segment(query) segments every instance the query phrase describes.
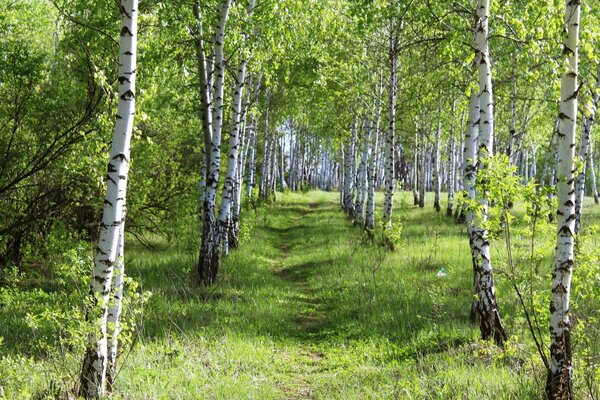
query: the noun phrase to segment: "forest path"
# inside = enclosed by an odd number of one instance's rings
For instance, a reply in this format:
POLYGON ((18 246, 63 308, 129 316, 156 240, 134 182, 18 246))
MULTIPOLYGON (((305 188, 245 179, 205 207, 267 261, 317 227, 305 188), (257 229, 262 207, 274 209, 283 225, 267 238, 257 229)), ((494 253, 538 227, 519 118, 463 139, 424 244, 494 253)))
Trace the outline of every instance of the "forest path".
MULTIPOLYGON (((295 331, 295 338, 307 344, 298 348, 294 357, 298 362, 289 370, 287 380, 278 387, 286 399, 296 399, 313 398, 315 391, 312 381, 324 371, 324 351, 310 342, 322 334, 322 330, 328 326, 328 309, 322 289, 315 286, 312 278, 329 265, 331 260, 318 258, 312 259, 306 257, 307 246, 315 250, 321 247, 314 240, 315 236, 312 232, 320 225, 321 214, 331 211, 332 205, 318 202, 310 202, 303 205, 291 205, 275 206, 281 218, 266 228, 276 234, 271 237, 272 244, 279 252, 271 271, 287 288, 286 300, 295 331)), ((332 231, 322 233, 329 238, 335 234, 335 225, 328 225, 332 231)))
MULTIPOLYGON (((489 364, 490 358, 474 354, 470 343, 478 341, 479 331, 468 320, 471 294, 470 257, 464 229, 430 207, 420 209, 407 206, 411 193, 398 192, 394 223, 402 225, 402 246, 391 253, 372 243, 340 210, 338 194, 314 191, 305 194, 287 193, 279 195, 277 203, 255 209, 245 208, 240 246, 224 258, 217 284, 209 288, 198 287, 190 280, 190 266, 195 265, 198 239, 190 229, 190 242, 179 247, 165 245, 151 248, 129 246, 129 270, 152 295, 144 308, 144 319, 139 341, 119 376, 118 393, 126 399, 258 399, 265 400, 401 398, 428 399, 466 398, 491 399, 498 393, 508 393, 505 398, 529 398, 521 393, 523 376, 516 379, 511 364, 489 364), (436 275, 442 265, 449 273, 443 280, 436 275), (480 383, 487 380, 495 384, 483 387, 480 383)), ((505 301, 504 313, 514 314, 505 301)), ((505 293, 511 288, 499 287, 505 293)))

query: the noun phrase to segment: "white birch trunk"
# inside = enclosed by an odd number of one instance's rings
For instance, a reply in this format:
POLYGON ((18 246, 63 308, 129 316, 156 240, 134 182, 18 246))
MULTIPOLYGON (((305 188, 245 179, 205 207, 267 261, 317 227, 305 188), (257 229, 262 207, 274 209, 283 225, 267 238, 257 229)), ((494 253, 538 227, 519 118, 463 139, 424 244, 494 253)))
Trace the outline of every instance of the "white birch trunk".
POLYGON ((438 128, 436 132, 434 147, 432 156, 434 157, 433 174, 434 198, 434 207, 438 213, 441 210, 440 201, 441 184, 440 171, 440 152, 439 148, 440 144, 440 139, 442 127, 441 120, 438 124, 438 128))
POLYGON ((600 202, 599 201, 599 196, 596 177, 596 173, 594 159, 594 155, 593 140, 590 140, 589 158, 589 162, 590 170, 592 181, 592 188, 594 200, 594 201, 597 206, 600 202))
MULTIPOLYGON (((579 233, 581 224, 581 217, 585 192, 586 165, 590 164, 590 168, 593 176, 595 179, 595 173, 593 170, 592 156, 588 152, 591 147, 591 135, 597 108, 600 96, 597 91, 593 94, 591 109, 588 116, 585 116, 583 120, 583 128, 579 148, 579 157, 583 163, 583 167, 577 177, 576 184, 576 206, 575 211, 576 215, 575 230, 575 234, 579 233)), ((596 84, 596 91, 600 89, 600 70, 599 68, 596 84)), ((595 199, 597 199, 597 191, 595 188, 595 182, 593 182, 595 199)))
MULTIPOLYGON (((488 204, 487 193, 483 192, 479 199, 481 221, 477 219, 474 225, 473 241, 474 255, 477 270, 478 288, 478 315, 480 319, 480 331, 484 340, 494 339, 497 345, 502 345, 507 338, 505 331, 500 319, 495 292, 488 231, 485 225, 487 220, 488 204)), ((479 75, 480 126, 478 160, 478 173, 484 172, 485 167, 484 159, 493 156, 494 124, 494 118, 491 65, 488 40, 489 6, 490 0, 478 0, 477 7, 477 20, 475 28, 475 39, 476 59, 479 75)))
POLYGON ((427 158, 427 148, 425 138, 425 134, 424 117, 422 122, 423 126, 420 127, 420 131, 419 170, 418 175, 419 197, 419 207, 424 209, 425 203, 425 198, 427 186, 426 168, 427 158))
MULTIPOLYGON (((450 128, 448 150, 449 156, 448 165, 448 169, 447 188, 448 192, 447 197, 447 208, 446 213, 449 218, 453 216, 454 199, 456 187, 456 149, 454 133, 454 125, 453 121, 450 128)), ((452 115, 454 115, 456 111, 456 100, 454 100, 452 107, 452 115)), ((464 113, 462 118, 464 122, 464 113)))
MULTIPOLYGON (((469 117, 466 130, 464 148, 463 167, 464 185, 469 201, 476 202, 476 191, 475 186, 477 170, 477 151, 479 139, 479 120, 480 116, 479 99, 476 92, 472 91, 470 98, 469 117)), ((466 203, 461 207, 464 211, 469 238, 472 260, 474 283, 474 296, 470 314, 471 321, 475 322, 477 318, 478 300, 478 285, 477 268, 474 229, 477 217, 476 211, 466 203)))
POLYGON ((197 59, 197 68, 200 81, 199 89, 201 98, 200 115, 202 121, 203 131, 203 141, 204 145, 202 151, 203 162, 201 167, 199 187, 199 218, 201 222, 204 218, 204 208, 207 196, 207 178, 210 164, 212 128, 211 91, 211 85, 208 77, 212 75, 211 71, 212 67, 207 65, 206 52, 205 45, 203 39, 203 29, 202 18, 197 0, 193 5, 193 13, 197 23, 196 32, 193 32, 194 36, 194 41, 197 59))
POLYGON ((396 36, 394 22, 392 18, 390 21, 390 32, 389 55, 390 71, 388 93, 388 124, 385 137, 384 151, 385 185, 385 191, 383 217, 383 222, 384 240, 387 240, 386 231, 392 228, 392 218, 394 195, 396 188, 394 151, 395 145, 396 104, 397 100, 397 84, 398 62, 398 40, 396 36))
POLYGON ((574 167, 575 138, 577 118, 578 90, 578 53, 580 10, 580 1, 566 0, 565 21, 565 35, 563 44, 564 70, 561 81, 561 99, 559 117, 557 183, 558 208, 557 213, 557 242, 555 262, 552 274, 553 281, 550 308, 550 366, 546 387, 546 395, 551 400, 573 399, 572 384, 571 321, 569 315, 572 273, 574 264, 574 232, 575 228, 574 167))
POLYGON ((360 164, 357 173, 357 179, 358 185, 356 207, 356 220, 361 228, 361 229, 365 229, 365 207, 367 196, 367 187, 368 183, 367 170, 367 166, 369 155, 371 128, 370 121, 363 120, 363 125, 364 133, 362 145, 363 145, 362 150, 360 164))
POLYGON ((221 138, 223 122, 224 77, 225 73, 224 51, 225 29, 231 3, 231 0, 224 0, 218 4, 217 15, 217 22, 214 40, 214 72, 215 76, 214 89, 212 97, 212 135, 210 143, 210 159, 205 206, 205 214, 201 246, 197 271, 197 280, 204 285, 212 285, 218 273, 219 263, 220 241, 219 227, 216 220, 216 206, 218 186, 220 177, 221 138))
POLYGON ((250 126, 248 134, 250 137, 249 151, 248 162, 248 171, 246 193, 248 198, 252 198, 254 188, 255 184, 256 156, 256 148, 257 144, 256 135, 255 128, 256 130, 256 122, 253 116, 250 126))
MULTIPOLYGON (((219 226, 221 238, 226 241, 227 246, 223 246, 223 253, 227 256, 229 247, 237 248, 239 244, 239 206, 238 187, 242 187, 239 178, 239 151, 241 132, 242 115, 245 108, 243 103, 244 95, 244 87, 246 79, 247 51, 245 45, 246 33, 242 32, 242 57, 234 86, 232 112, 233 118, 233 122, 229 140, 229 148, 227 172, 225 183, 223 190, 219 220, 219 226)), ((251 0, 247 10, 248 21, 252 18, 255 4, 255 0, 251 0)))
POLYGON ((119 240, 125 220, 125 209, 127 182, 129 169, 130 147, 135 110, 135 89, 137 42, 137 17, 138 13, 137 0, 121 0, 119 4, 121 17, 120 45, 119 49, 118 106, 114 134, 111 146, 108 166, 107 183, 102 222, 100 228, 100 235, 95 257, 90 286, 90 294, 93 300, 91 305, 92 309, 88 311, 88 319, 92 324, 92 330, 89 335, 81 373, 79 394, 86 398, 98 398, 105 395, 106 387, 106 376, 108 355, 107 334, 107 326, 109 299, 111 292, 114 269, 118 262, 119 240))
POLYGON ((356 127, 354 123, 352 127, 352 137, 345 150, 344 159, 344 197, 343 201, 344 203, 343 207, 345 212, 351 217, 354 215, 354 201, 353 196, 354 190, 355 178, 352 167, 354 155, 354 138, 356 134, 356 127))
MULTIPOLYGON (((221 198, 221 205, 218 222, 221 239, 225 243, 229 244, 229 238, 234 238, 236 243, 233 247, 237 247, 237 233, 232 229, 230 216, 233 203, 233 198, 237 184, 237 172, 240 140, 240 128, 242 108, 243 91, 245 78, 246 61, 242 60, 237 75, 237 79, 234 84, 233 103, 232 111, 233 119, 232 128, 229 139, 229 150, 226 176, 221 198)), ((228 255, 228 247, 223 246, 223 255, 228 255)))
POLYGON ((123 306, 123 290, 125 273, 124 252, 124 224, 122 224, 120 229, 117 253, 117 262, 114 268, 107 322, 108 353, 107 368, 107 386, 109 391, 113 389, 117 371, 117 357, 119 340, 119 335, 121 331, 121 318, 123 306))
POLYGON ((378 146, 381 114, 382 102, 382 94, 383 88, 381 76, 380 77, 379 89, 378 92, 375 119, 375 124, 371 139, 371 158, 367 169, 368 189, 368 193, 366 209, 366 229, 372 234, 375 228, 375 202, 376 180, 377 180, 376 173, 377 156, 379 152, 378 146))

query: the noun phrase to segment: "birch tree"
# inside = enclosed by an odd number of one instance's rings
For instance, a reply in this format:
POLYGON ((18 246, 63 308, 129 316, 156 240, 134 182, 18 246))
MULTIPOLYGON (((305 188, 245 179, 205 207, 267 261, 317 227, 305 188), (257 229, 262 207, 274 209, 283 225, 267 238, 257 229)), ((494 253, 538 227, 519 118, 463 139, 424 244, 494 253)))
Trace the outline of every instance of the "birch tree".
POLYGON ((392 213, 393 209, 394 193, 396 189, 396 182, 394 170, 395 140, 396 108, 397 96, 398 50, 398 36, 400 28, 395 22, 392 16, 389 23, 389 46, 388 50, 390 71, 388 87, 388 119, 384 142, 385 174, 385 191, 383 217, 384 240, 387 240, 385 231, 392 228, 392 213))
MULTIPOLYGON (((595 174, 593 167, 593 153, 591 152, 592 144, 591 135, 600 96, 598 90, 600 90, 600 66, 597 72, 596 89, 593 93, 589 113, 583 117, 583 125, 581 137, 579 145, 579 156, 583 163, 582 169, 577 176, 575 188, 576 188, 576 203, 575 211, 576 215, 575 230, 575 235, 579 232, 581 224, 581 218, 585 188, 586 168, 589 163, 591 174, 595 174)), ((597 199, 597 190, 594 182, 593 186, 594 198, 597 199)))
MULTIPOLYGON (((474 221, 472 238, 473 242, 473 253, 478 299, 478 314, 480 321, 480 330, 483 340, 492 339, 501 346, 507 338, 505 331, 500 319, 495 293, 489 238, 489 233, 486 226, 488 207, 488 200, 484 182, 482 182, 483 192, 478 196, 479 210, 480 217, 474 221)), ((488 37, 489 33, 489 0, 478 0, 476 9, 475 38, 475 62, 478 70, 479 80, 479 103, 480 107, 478 160, 477 165, 478 177, 484 174, 486 166, 485 159, 493 156, 494 130, 493 99, 491 66, 488 37)))
MULTIPOLYGON (((92 324, 92 330, 89 335, 81 372, 79 394, 86 398, 100 398, 106 393, 107 364, 109 357, 107 339, 107 327, 110 295, 115 288, 120 299, 121 284, 113 285, 113 275, 119 262, 118 257, 125 219, 125 207, 130 155, 130 146, 135 110, 135 92, 137 37, 137 23, 138 7, 137 0, 120 0, 119 7, 121 22, 119 49, 118 106, 113 139, 111 145, 106 183, 106 195, 98 245, 96 251, 90 286, 91 303, 88 317, 92 324)), ((118 332, 118 313, 113 313, 113 338, 118 332)), ((122 274, 123 268, 121 266, 118 276, 122 274)), ((116 351, 114 343, 111 347, 116 351)))
POLYGON ((578 54, 581 4, 579 0, 565 0, 565 32, 562 55, 564 60, 561 87, 558 136, 557 187, 558 208, 557 213, 557 242, 554 266, 552 272, 552 296, 550 304, 550 365, 546 386, 546 396, 552 400, 573 399, 572 384, 571 322, 569 312, 571 289, 571 281, 574 263, 575 206, 574 167, 576 125, 577 121, 578 87, 578 54))
MULTIPOLYGON (((206 181, 206 194, 204 204, 204 219, 202 239, 197 269, 197 278, 200 283, 210 286, 216 278, 219 266, 219 229, 216 219, 216 209, 217 193, 220 176, 221 138, 223 123, 223 106, 225 65, 224 52, 225 30, 231 4, 231 0, 224 0, 219 3, 217 10, 217 21, 214 38, 214 87, 211 95, 210 90, 211 86, 208 74, 200 73, 201 85, 205 88, 202 100, 206 119, 203 123, 205 147, 210 150, 206 151, 208 170, 208 175, 206 181)), ((201 55, 200 60, 206 60, 206 49, 200 49, 201 55)), ((199 24, 202 18, 198 18, 199 24)))

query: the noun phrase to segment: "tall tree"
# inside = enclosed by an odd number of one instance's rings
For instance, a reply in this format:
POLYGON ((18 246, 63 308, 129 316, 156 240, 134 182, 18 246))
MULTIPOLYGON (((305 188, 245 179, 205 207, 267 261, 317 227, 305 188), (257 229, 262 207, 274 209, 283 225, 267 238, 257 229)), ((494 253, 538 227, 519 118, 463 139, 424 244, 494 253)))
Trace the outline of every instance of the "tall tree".
POLYGON ((557 176, 557 197, 558 201, 557 220, 557 242, 554 267, 552 273, 552 296, 550 304, 550 365, 546 386, 546 396, 552 400, 573 399, 572 381, 571 321, 569 315, 572 274, 574 263, 575 206, 574 167, 576 122, 577 124, 578 86, 578 54, 581 4, 580 0, 565 0, 565 34, 563 44, 564 69, 562 74, 559 118, 557 176))
MULTIPOLYGON (((480 330, 483 339, 493 339, 498 345, 502 345, 507 338, 505 331, 500 319, 495 293, 489 238, 489 233, 486 225, 488 209, 488 195, 485 181, 481 181, 483 189, 478 198, 480 209, 480 219, 475 220, 473 231, 473 247, 478 296, 478 314, 480 321, 480 330)), ((494 118, 491 64, 488 39, 489 31, 490 0, 478 0, 476 11, 475 36, 475 62, 478 70, 479 82, 479 103, 480 107, 478 160, 477 164, 478 178, 485 176, 486 160, 493 155, 494 133, 494 118)))
MULTIPOLYGON (((226 25, 232 0, 224 0, 219 3, 217 10, 217 22, 215 30, 213 47, 214 55, 214 82, 212 95, 209 95, 211 87, 208 74, 200 73, 201 84, 204 88, 205 94, 201 96, 206 120, 203 122, 205 146, 209 149, 206 153, 208 169, 208 175, 206 181, 206 193, 204 205, 203 231, 197 270, 197 278, 200 283, 207 285, 214 283, 218 272, 220 251, 219 246, 219 229, 216 219, 216 207, 218 186, 220 177, 221 139, 223 124, 223 107, 225 68, 224 45, 226 33, 226 25)), ((207 60, 205 48, 200 48, 200 64, 208 65, 201 60, 207 60)), ((198 21, 201 24, 201 19, 197 13, 198 21)))
MULTIPOLYGON (((98 245, 96 251, 90 286, 91 303, 88 318, 92 323, 92 330, 89 335, 81 373, 79 394, 87 398, 99 398, 105 394, 108 355, 107 336, 107 325, 110 295, 113 289, 121 290, 112 283, 115 267, 118 263, 119 250, 123 232, 122 228, 125 222, 125 204, 130 155, 130 146, 135 110, 135 92, 137 37, 137 26, 138 4, 137 0, 121 0, 119 6, 121 21, 119 52, 118 105, 113 139, 111 145, 106 184, 106 195, 98 245)), ((124 273, 121 266, 119 274, 124 273)))
MULTIPOLYGON (((385 231, 392 228, 392 217, 394 194, 396 187, 396 178, 394 170, 395 164, 394 160, 395 150, 396 107, 398 82, 397 83, 399 43, 398 36, 401 29, 397 22, 392 14, 389 23, 389 46, 388 50, 390 73, 388 87, 388 116, 387 127, 384 138, 385 178, 385 191, 383 217, 384 240, 387 240, 385 231)), ((394 7, 394 1, 392 0, 390 5, 394 7)))

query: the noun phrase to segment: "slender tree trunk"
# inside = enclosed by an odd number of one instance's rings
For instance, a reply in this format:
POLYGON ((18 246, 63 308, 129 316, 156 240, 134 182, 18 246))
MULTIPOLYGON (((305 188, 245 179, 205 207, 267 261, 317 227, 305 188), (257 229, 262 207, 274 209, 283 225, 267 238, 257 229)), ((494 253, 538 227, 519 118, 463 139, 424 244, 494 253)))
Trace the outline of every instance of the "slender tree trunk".
POLYGON ((263 150, 262 159, 261 176, 259 190, 259 197, 263 200, 268 201, 269 170, 269 163, 271 151, 270 146, 271 142, 270 138, 271 134, 269 132, 269 113, 270 95, 270 91, 267 91, 266 96, 266 106, 264 112, 264 129, 263 150))
POLYGON ((436 132, 434 147, 432 155, 434 157, 433 164, 433 175, 434 203, 434 207, 438 213, 441 210, 440 201, 441 184, 440 169, 440 152, 439 148, 440 144, 440 139, 442 127, 441 120, 438 123, 438 128, 436 132))
POLYGON ((594 141, 590 140, 589 159, 590 170, 592 181, 592 186, 594 201, 596 205, 600 204, 599 201, 599 196, 597 184, 595 167, 594 160, 594 155, 593 142, 594 141))
POLYGON ((373 232, 375 228, 375 202, 376 180, 376 172, 377 156, 379 151, 378 146, 379 137, 382 102, 382 98, 383 86, 382 77, 380 74, 379 88, 376 102, 377 104, 375 118, 375 124, 371 139, 371 159, 367 167, 368 190, 366 220, 366 228, 369 232, 373 232))
POLYGON ((424 209, 425 205, 425 199, 427 187, 427 178, 426 173, 427 155, 428 155, 425 137, 425 121, 423 117, 422 125, 420 129, 420 148, 419 152, 420 156, 419 165, 419 207, 424 209))
MULTIPOLYGON (((233 198, 237 184, 237 171, 240 140, 240 128, 242 107, 243 91, 245 79, 246 60, 244 59, 241 63, 237 74, 237 78, 234 84, 233 103, 233 108, 232 112, 233 118, 233 124, 229 139, 229 150, 226 176, 221 198, 221 205, 218 222, 219 226, 219 234, 222 240, 226 240, 229 245, 229 238, 234 238, 234 245, 231 247, 237 247, 238 238, 235 230, 230 222, 231 207, 233 206, 233 198)), ((227 256, 228 250, 228 246, 223 248, 223 254, 227 256)))
MULTIPOLYGON (((456 149, 454 133, 454 124, 453 121, 450 127, 449 140, 448 151, 449 155, 448 166, 447 191, 448 189, 447 202, 447 208, 446 213, 448 217, 452 217, 453 213, 454 199, 456 187, 456 149)), ((452 115, 456 114, 456 102, 454 99, 452 106, 452 115)), ((464 122, 464 113, 462 118, 464 122)))
POLYGON ((365 229, 365 205, 367 198, 367 187, 368 183, 367 166, 369 155, 369 150, 371 138, 371 122, 363 118, 363 126, 364 132, 362 144, 363 145, 360 163, 357 173, 358 179, 358 188, 356 206, 356 219, 361 229, 365 229))
POLYGON ((103 215, 90 286, 90 294, 92 304, 87 316, 93 329, 89 335, 81 372, 79 394, 85 398, 99 398, 105 395, 108 354, 107 327, 109 300, 113 286, 114 267, 118 264, 119 242, 125 219, 125 206, 130 154, 130 146, 135 110, 135 89, 137 42, 137 17, 138 13, 137 0, 120 0, 121 25, 119 53, 119 81, 117 118, 110 152, 103 215))
MULTIPOLYGON (((463 174, 464 174, 464 183, 465 189, 468 195, 468 199, 472 202, 476 202, 476 189, 475 185, 477 172, 477 151, 479 139, 479 117, 480 113, 479 100, 477 93, 473 91, 470 96, 469 119, 467 123, 465 138, 463 174)), ((472 322, 477 322, 479 284, 477 264, 477 251, 475 247, 475 230, 477 215, 476 210, 465 203, 462 207, 465 216, 472 258, 474 285, 474 293, 470 316, 472 322)))
POLYGON ((107 387, 108 391, 112 391, 117 373, 117 356, 119 340, 119 335, 121 331, 121 317, 123 305, 123 290, 125 273, 124 254, 124 224, 121 224, 117 251, 117 261, 114 268, 113 276, 107 321, 107 343, 108 349, 107 372, 107 387))
MULTIPOLYGON (((354 157, 353 142, 351 139, 345 149, 344 160, 344 192, 343 207, 345 212, 350 216, 352 216, 354 212, 353 195, 353 187, 355 182, 354 175, 352 169, 352 158, 354 157)), ((353 124, 352 131, 352 136, 355 136, 355 127, 353 124)))
POLYGON ((224 51, 225 29, 231 3, 231 0, 224 0, 218 4, 217 17, 217 23, 214 41, 214 73, 216 77, 214 87, 214 93, 212 97, 212 135, 210 142, 210 155, 209 174, 207 178, 207 194, 205 204, 205 213, 202 238, 197 271, 197 280, 204 285, 212 285, 217 277, 219 265, 220 239, 219 227, 216 218, 216 209, 217 193, 220 176, 220 156, 221 138, 223 123, 223 105, 225 68, 224 51))
MULTIPOLYGON (((595 184, 595 171, 593 171, 593 155, 587 153, 591 147, 591 135, 598 103, 600 96, 597 91, 593 95, 592 106, 588 116, 584 116, 583 121, 583 128, 579 148, 579 156, 583 163, 582 169, 577 177, 576 184, 576 204, 575 211, 576 215, 575 230, 575 234, 579 233, 581 222, 581 218, 585 189, 586 167, 589 163, 593 178, 593 187, 595 200, 597 203, 597 190, 595 184)), ((600 69, 599 67, 596 85, 596 90, 600 89, 600 69)))
POLYGON ((200 81, 199 90, 201 99, 200 114, 203 130, 203 141, 204 145, 202 151, 203 162, 201 168, 201 173, 199 185, 200 194, 199 199, 199 218, 202 222, 204 218, 204 207, 207 196, 207 179, 210 166, 212 128, 211 91, 211 85, 208 77, 212 75, 207 64, 205 45, 203 39, 203 25, 198 0, 193 3, 193 13, 196 20, 196 31, 192 32, 193 36, 197 59, 197 68, 200 81))
POLYGON ((253 117, 250 125, 248 135, 250 135, 249 153, 248 160, 248 166, 247 187, 246 189, 248 198, 252 198, 252 195, 255 184, 255 180, 256 160, 255 162, 257 141, 256 136, 256 121, 253 117))
POLYGON ((394 166, 395 133, 396 115, 397 89, 398 57, 398 39, 396 33, 397 26, 395 28, 393 17, 390 20, 390 40, 389 55, 390 71, 388 93, 388 124, 385 139, 384 155, 385 159, 385 192, 383 216, 383 222, 384 240, 387 240, 386 231, 392 228, 392 217, 394 196, 396 185, 394 166))
MULTIPOLYGON (((480 329, 483 340, 488 340, 493 338, 497 345, 503 345, 507 337, 499 315, 498 306, 496 300, 488 230, 485 226, 487 220, 488 204, 486 182, 482 183, 484 190, 479 199, 481 221, 476 219, 473 229, 473 243, 475 264, 477 269, 478 289, 478 314, 480 321, 480 329)), ((475 36, 476 62, 478 67, 479 77, 480 126, 478 160, 478 175, 485 172, 485 160, 493 155, 494 122, 493 115, 493 101, 491 68, 488 39, 489 5, 489 0, 478 0, 477 7, 477 19, 475 29, 475 36)))
POLYGON ((582 167, 576 178, 575 185, 575 213, 576 217, 574 229, 575 234, 579 234, 581 223, 581 217, 585 192, 586 169, 587 165, 589 144, 590 142, 590 131, 591 125, 587 117, 583 117, 583 128, 579 144, 578 155, 582 163, 582 167))
POLYGON ((547 185, 554 186, 551 178, 551 170, 555 169, 551 165, 551 161, 555 163, 556 145, 556 140, 558 125, 559 120, 557 118, 556 123, 551 136, 550 141, 544 162, 541 175, 540 182, 540 187, 543 188, 547 185))
POLYGON ((557 214, 557 242, 555 262, 552 274, 553 280, 550 308, 550 349, 551 363, 546 386, 546 395, 551 400, 573 399, 572 380, 571 322, 569 312, 572 273, 574 264, 574 232, 575 228, 574 167, 575 138, 577 117, 578 89, 578 52, 580 13, 580 2, 576 0, 566 0, 565 21, 566 34, 564 38, 563 49, 564 65, 566 69, 563 73, 561 83, 561 99, 559 117, 557 184, 558 209, 557 214))
MULTIPOLYGON (((246 33, 242 31, 242 48, 241 52, 242 56, 234 85, 233 93, 232 116, 233 120, 232 127, 229 139, 229 151, 226 177, 221 200, 221 206, 219 218, 219 227, 221 239, 227 244, 223 248, 223 253, 226 257, 229 248, 237 248, 239 244, 239 198, 237 197, 238 187, 242 185, 239 180, 239 172, 238 168, 240 155, 239 147, 243 144, 242 119, 242 114, 244 114, 244 87, 246 80, 246 68, 248 55, 245 44, 246 38, 246 33)), ((248 6, 247 13, 247 20, 251 20, 256 0, 251 0, 248 6)))
POLYGON ((418 168, 419 170, 418 164, 419 156, 418 127, 416 123, 415 124, 414 147, 412 177, 413 175, 413 205, 418 207, 419 203, 419 194, 418 189, 419 175, 418 168))

